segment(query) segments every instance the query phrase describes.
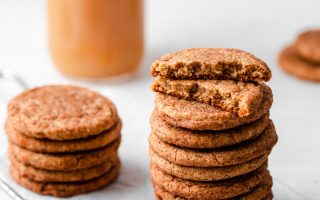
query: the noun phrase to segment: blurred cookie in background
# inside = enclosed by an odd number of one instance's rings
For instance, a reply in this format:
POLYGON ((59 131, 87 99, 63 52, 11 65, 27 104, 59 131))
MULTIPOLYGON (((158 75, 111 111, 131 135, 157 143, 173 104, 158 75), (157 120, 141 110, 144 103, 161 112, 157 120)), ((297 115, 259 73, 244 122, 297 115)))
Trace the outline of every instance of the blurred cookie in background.
POLYGON ((320 29, 318 30, 309 30, 304 32, 299 35, 294 43, 285 48, 279 53, 278 60, 279 66, 286 72, 301 79, 318 82, 320 82, 320 29))

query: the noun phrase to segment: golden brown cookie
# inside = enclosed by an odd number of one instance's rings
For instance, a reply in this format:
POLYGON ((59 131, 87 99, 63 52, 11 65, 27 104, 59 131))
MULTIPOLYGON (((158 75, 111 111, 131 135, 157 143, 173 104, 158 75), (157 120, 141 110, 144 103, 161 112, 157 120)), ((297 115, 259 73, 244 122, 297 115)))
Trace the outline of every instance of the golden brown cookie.
POLYGON ((35 168, 29 165, 26 165, 17 160, 13 154, 9 152, 9 156, 11 163, 15 169, 21 176, 35 181, 42 182, 69 182, 84 181, 96 178, 106 173, 117 163, 119 163, 119 158, 115 155, 109 158, 102 163, 98 165, 89 168, 71 171, 53 171, 35 168))
POLYGON ((263 98, 263 86, 259 84, 243 82, 239 82, 232 80, 173 80, 161 78, 157 77, 153 82, 152 87, 153 91, 162 93, 180 98, 187 100, 192 100, 200 102, 205 103, 218 107, 222 109, 236 114, 241 117, 247 116, 256 111, 260 104, 263 98))
POLYGON ((51 85, 50 86, 38 87, 24 92, 10 101, 8 108, 8 117, 14 129, 31 137, 44 138, 55 140, 59 140, 78 139, 99 134, 104 131, 112 127, 118 120, 117 110, 111 101, 105 97, 97 93, 84 88, 75 86, 51 85))
MULTIPOLYGON (((269 176, 268 178, 264 180, 264 182, 255 187, 253 190, 245 194, 236 197, 225 199, 228 200, 265 200, 271 193, 272 182, 272 178, 269 176)), ((153 184, 156 196, 157 195, 160 200, 187 200, 187 198, 181 197, 177 195, 171 193, 167 191, 159 185, 153 184)))
POLYGON ((269 124, 269 113, 264 115, 260 118, 254 122, 237 127, 236 128, 218 131, 199 131, 191 130, 175 127, 165 122, 160 118, 156 109, 152 112, 151 119, 151 127, 152 133, 156 135, 163 141, 167 143, 175 145, 180 147, 195 148, 203 149, 210 148, 214 148, 233 145, 253 138, 258 136, 269 124))
POLYGON ((271 80, 271 72, 267 65, 260 59, 249 53, 238 49, 214 48, 193 48, 191 49, 187 49, 170 53, 159 58, 152 64, 151 73, 154 76, 158 76, 171 79, 213 79, 226 80, 249 81, 259 82, 271 80))
POLYGON ((111 143, 120 137, 120 133, 122 125, 120 120, 109 130, 105 131, 98 135, 88 137, 83 139, 71 140, 60 141, 47 139, 40 139, 28 136, 14 129, 11 124, 9 119, 5 124, 5 130, 7 134, 10 141, 11 142, 19 146, 34 152, 53 153, 73 152, 91 150, 100 148, 105 146, 111 143))
POLYGON ((118 163, 108 171, 108 172, 101 176, 90 180, 81 182, 61 183, 48 183, 38 182, 24 177, 16 170, 14 166, 10 166, 10 172, 13 179, 21 185, 37 193, 44 195, 50 195, 58 197, 67 197, 79 194, 91 192, 102 188, 116 180, 118 176, 120 169, 120 163, 118 163))
POLYGON ((278 58, 279 65, 284 71, 299 78, 306 80, 315 81, 320 82, 320 63, 316 63, 308 61, 304 59, 298 55, 294 46, 290 46, 281 51, 278 58))
POLYGON ((225 199, 235 197, 247 193, 251 191, 257 186, 262 183, 267 179, 271 179, 271 178, 266 165, 264 165, 255 171, 245 175, 225 180, 210 182, 206 182, 190 181, 178 178, 165 173, 155 166, 151 164, 150 169, 152 179, 156 185, 158 185, 168 192, 182 197, 194 199, 212 200, 213 199, 225 199))
POLYGON ((264 85, 264 92, 263 99, 259 107, 256 111, 249 115, 245 117, 240 117, 235 114, 207 104, 194 101, 189 101, 166 95, 160 93, 156 95, 155 106, 161 118, 168 123, 172 125, 177 127, 181 127, 194 130, 222 130, 236 127, 245 124, 252 122, 258 119, 262 116, 268 113, 271 106, 273 98, 271 89, 268 86, 264 85))
POLYGON ((166 159, 162 158, 158 155, 150 148, 149 150, 150 154, 151 163, 155 165, 160 169, 170 175, 180 178, 188 180, 201 181, 213 181, 231 178, 245 174, 255 170, 267 162, 268 158, 268 154, 265 154, 259 157, 238 165, 225 166, 221 167, 191 167, 179 165, 166 160, 166 159))
POLYGON ((273 123, 269 123, 271 124, 257 137, 251 140, 232 146, 214 149, 193 149, 183 148, 168 144, 160 140, 154 133, 149 136, 149 144, 153 151, 163 158, 173 163, 186 166, 201 167, 208 167, 223 166, 234 165, 247 162, 248 161, 270 152, 272 148, 277 142, 277 135, 273 123))
POLYGON ((297 54, 306 59, 314 62, 320 63, 320 30, 310 30, 304 32, 298 36, 295 43, 295 47, 297 54))
POLYGON ((117 139, 116 141, 105 147, 95 150, 90 151, 73 153, 57 154, 52 154, 38 153, 27 150, 10 143, 9 152, 13 154, 17 160, 26 165, 30 165, 36 168, 48 170, 56 170, 67 171, 88 168, 103 163, 107 159, 116 155, 117 154, 117 150, 120 144, 120 139, 117 139))

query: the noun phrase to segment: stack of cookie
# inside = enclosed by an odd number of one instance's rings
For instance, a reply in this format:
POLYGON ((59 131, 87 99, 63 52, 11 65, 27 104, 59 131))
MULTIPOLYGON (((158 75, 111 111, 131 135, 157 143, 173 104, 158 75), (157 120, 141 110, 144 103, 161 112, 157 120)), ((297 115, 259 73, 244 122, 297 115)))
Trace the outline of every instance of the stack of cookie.
POLYGON ((151 117, 151 134, 149 138, 151 163, 150 168, 152 181, 155 191, 156 197, 163 200, 172 199, 272 199, 272 179, 267 169, 268 157, 277 140, 277 136, 274 125, 269 117, 269 110, 272 104, 272 90, 262 82, 271 79, 271 72, 265 63, 251 54, 240 50, 232 49, 198 48, 179 51, 161 57, 152 64, 151 72, 156 78, 152 86, 153 91, 157 92, 154 110, 151 117))
POLYGON ((320 82, 320 30, 309 30, 299 35, 294 44, 291 45, 280 52, 278 60, 281 68, 288 73, 293 75, 299 78, 307 80, 320 82))
POLYGON ((111 101, 99 94, 86 89, 74 86, 57 86, 45 86, 26 91, 13 99, 8 106, 8 117, 5 124, 5 129, 9 139, 10 144, 8 152, 11 163, 10 169, 11 175, 15 181, 29 189, 40 194, 64 197, 88 192, 99 189, 115 180, 119 174, 120 162, 117 152, 120 142, 121 121, 118 117, 116 109, 111 101))

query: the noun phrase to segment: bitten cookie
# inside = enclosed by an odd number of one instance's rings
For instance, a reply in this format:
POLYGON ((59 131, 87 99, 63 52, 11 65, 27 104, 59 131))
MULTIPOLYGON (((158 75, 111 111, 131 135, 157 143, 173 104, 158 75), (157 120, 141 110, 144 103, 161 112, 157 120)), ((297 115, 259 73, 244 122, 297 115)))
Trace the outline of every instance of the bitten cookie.
POLYGON ((88 168, 103 163, 107 159, 111 157, 116 155, 118 148, 120 144, 120 138, 114 142, 107 146, 99 149, 85 152, 81 152, 64 154, 50 154, 38 153, 27 150, 10 143, 9 152, 13 154, 17 160, 26 165, 30 165, 37 168, 48 170, 55 170, 68 171, 88 168))
POLYGON ((251 123, 247 124, 231 129, 224 130, 218 131, 201 131, 191 130, 175 127, 165 122, 161 118, 158 114, 158 111, 155 109, 152 113, 150 121, 152 133, 156 135, 163 141, 167 143, 175 145, 180 147, 195 148, 202 149, 215 148, 234 145, 239 143, 256 137, 262 133, 264 129, 268 126, 270 122, 269 118, 269 114, 266 114, 257 120, 251 123))
POLYGON ((214 48, 193 48, 174 52, 163 56, 158 59, 152 64, 151 73, 154 76, 158 76, 170 79, 213 79, 224 80, 251 81, 256 82, 269 81, 271 77, 271 72, 267 65, 263 61, 249 53, 238 49, 214 48))
POLYGON ((294 46, 290 46, 286 48, 279 54, 278 61, 281 68, 288 73, 302 79, 320 82, 320 63, 316 63, 308 61, 302 58, 298 55, 294 46))
POLYGON ((88 168, 78 170, 70 171, 53 171, 35 168, 29 165, 26 165, 17 160, 14 155, 13 156, 11 152, 9 156, 11 163, 14 167, 17 172, 23 177, 36 181, 41 182, 69 182, 84 181, 96 178, 106 173, 117 163, 119 163, 119 158, 115 155, 109 158, 102 163, 98 165, 88 168))
POLYGON ((256 111, 260 104, 263 98, 263 86, 259 84, 240 82, 235 81, 231 80, 173 80, 160 78, 156 78, 152 85, 153 91, 162 93, 184 99, 188 100, 192 100, 200 102, 205 103, 218 107, 222 109, 236 114, 241 117, 247 116, 256 111))
POLYGON ((122 125, 120 120, 110 129, 101 133, 97 135, 88 137, 83 139, 71 140, 60 141, 47 139, 40 139, 28 136, 23 133, 19 132, 13 128, 9 120, 7 120, 5 124, 5 129, 7 134, 10 141, 11 142, 19 146, 34 152, 53 153, 73 152, 91 150, 100 148, 105 146, 113 142, 120 137, 120 132, 122 125))
POLYGON ((260 168, 255 171, 245 175, 233 178, 226 180, 217 181, 213 182, 202 182, 190 181, 182 179, 169 175, 162 171, 154 165, 151 164, 150 168, 152 180, 154 181, 154 183, 160 186, 165 190, 171 193, 182 197, 189 198, 208 200, 215 199, 225 199, 235 197, 252 191, 255 187, 264 182, 264 180, 269 178, 270 176, 266 165, 261 166, 260 168))
POLYGON ((118 121, 118 117, 116 109, 112 102, 105 97, 97 93, 81 87, 71 86, 51 85, 27 90, 10 101, 8 108, 8 117, 14 129, 31 137, 42 138, 46 138, 54 140, 59 140, 78 139, 99 134, 104 131, 110 128, 118 121))
POLYGON ((21 176, 14 166, 11 166, 10 171, 11 175, 16 182, 25 187, 37 193, 45 195, 50 195, 60 197, 67 197, 79 194, 86 193, 97 190, 109 184, 114 181, 118 176, 120 168, 120 162, 113 167, 109 171, 103 175, 95 179, 90 180, 81 182, 63 183, 46 183, 34 181, 25 177, 21 176))
POLYGON ((149 144, 153 151, 163 158, 173 163, 186 166, 201 167, 210 167, 221 166, 234 165, 246 162, 250 160, 258 157, 271 151, 272 147, 276 144, 277 140, 277 135, 273 123, 271 123, 264 131, 264 132, 257 137, 249 141, 244 142, 234 146, 226 147, 219 149, 207 149, 203 150, 195 149, 182 148, 172 145, 166 143, 160 140, 155 134, 151 134, 149 138, 149 144))
POLYGON ((240 117, 233 113, 222 110, 219 108, 206 104, 193 101, 189 101, 166 95, 160 93, 156 95, 155 106, 161 118, 168 123, 174 126, 181 127, 194 130, 222 130, 232 128, 248 123, 252 122, 258 119, 265 114, 268 113, 273 101, 272 92, 268 86, 264 85, 264 92, 263 99, 258 109, 254 112, 248 116, 244 117, 240 117))
POLYGON ((241 164, 228 166, 218 167, 191 167, 179 165, 166 160, 166 159, 162 158, 158 155, 150 148, 149 150, 150 154, 151 163, 155 165, 160 169, 170 175, 180 178, 188 180, 201 181, 213 181, 231 178, 245 174, 255 170, 267 162, 268 158, 268 154, 263 155, 257 158, 251 160, 247 162, 241 164))
POLYGON ((307 60, 309 60, 315 62, 320 63, 320 30, 308 30, 310 31, 306 31, 299 35, 296 40, 295 45, 296 52, 301 56, 307 60))

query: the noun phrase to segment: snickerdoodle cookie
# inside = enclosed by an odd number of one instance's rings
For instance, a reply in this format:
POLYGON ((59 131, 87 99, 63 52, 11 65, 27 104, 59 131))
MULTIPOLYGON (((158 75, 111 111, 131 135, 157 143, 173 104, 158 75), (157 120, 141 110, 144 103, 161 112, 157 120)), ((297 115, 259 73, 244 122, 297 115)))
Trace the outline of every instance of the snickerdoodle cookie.
POLYGON ((111 101, 105 97, 97 93, 81 87, 73 86, 51 85, 35 88, 24 92, 11 100, 8 106, 8 117, 14 129, 31 137, 52 139, 53 140, 59 140, 78 139, 99 134, 104 131, 112 127, 118 120, 117 110, 111 101))
POLYGON ((174 52, 162 56, 153 62, 151 69, 151 74, 154 76, 158 76, 170 79, 203 79, 230 80, 257 82, 269 81, 272 75, 270 70, 264 62, 250 53, 238 49, 218 48, 193 48, 174 52))

